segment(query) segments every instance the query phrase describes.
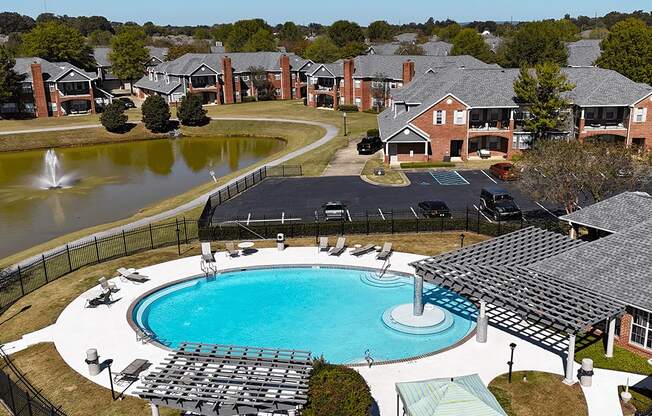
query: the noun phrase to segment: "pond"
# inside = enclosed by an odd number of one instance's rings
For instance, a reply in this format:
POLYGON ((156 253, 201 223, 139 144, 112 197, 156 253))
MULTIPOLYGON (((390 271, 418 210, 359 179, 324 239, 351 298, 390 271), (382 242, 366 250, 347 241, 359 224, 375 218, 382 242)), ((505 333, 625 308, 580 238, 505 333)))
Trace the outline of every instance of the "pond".
POLYGON ((47 190, 46 150, 22 152, 0 153, 0 227, 2 234, 0 241, 0 258, 68 233, 89 227, 129 217, 145 207, 162 200, 182 193, 212 180, 212 174, 218 178, 253 164, 283 149, 286 142, 273 138, 231 137, 208 137, 202 136, 177 139, 161 139, 81 147, 56 149, 57 175, 64 178, 61 188, 47 190))

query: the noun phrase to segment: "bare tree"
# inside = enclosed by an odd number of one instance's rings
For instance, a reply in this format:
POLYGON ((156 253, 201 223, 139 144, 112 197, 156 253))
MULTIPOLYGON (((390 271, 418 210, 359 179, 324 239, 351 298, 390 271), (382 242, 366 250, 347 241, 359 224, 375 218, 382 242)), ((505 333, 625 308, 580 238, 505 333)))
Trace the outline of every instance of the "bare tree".
POLYGON ((386 103, 389 96, 389 85, 387 81, 388 77, 383 73, 376 73, 372 81, 371 86, 371 93, 375 103, 376 110, 379 112, 384 108, 386 103))
POLYGON ((254 87, 256 91, 256 99, 263 101, 270 100, 274 98, 273 92, 272 90, 273 86, 267 77, 267 73, 264 68, 260 67, 252 67, 247 68, 251 78, 251 82, 254 87))

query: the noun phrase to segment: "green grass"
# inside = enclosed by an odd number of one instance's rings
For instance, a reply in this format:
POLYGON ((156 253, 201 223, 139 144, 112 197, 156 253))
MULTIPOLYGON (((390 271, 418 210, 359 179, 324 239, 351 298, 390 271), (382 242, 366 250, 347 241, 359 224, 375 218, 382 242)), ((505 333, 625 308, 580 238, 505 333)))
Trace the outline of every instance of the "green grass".
MULTIPOLYGON (((0 119, 0 131, 9 131, 34 129, 69 126, 73 126, 95 124, 99 124, 99 114, 90 114, 88 115, 81 115, 57 117, 39 118, 21 120, 7 119, 0 119)), ((140 109, 129 109, 126 113, 131 121, 141 120, 141 113, 140 109)))
POLYGON ((362 175, 369 181, 381 185, 407 185, 409 181, 404 173, 392 169, 386 165, 382 159, 375 157, 368 160, 363 168, 362 175), (385 170, 385 175, 380 176, 374 175, 374 169, 379 167, 383 167, 385 170))
POLYGON ((400 166, 403 169, 417 169, 423 168, 446 167, 455 167, 455 163, 451 162, 408 162, 404 163, 401 163, 400 166))
POLYGON ((614 347, 614 356, 611 358, 605 358, 605 351, 602 338, 590 335, 587 339, 579 340, 576 344, 575 362, 580 362, 584 358, 588 358, 593 359, 594 367, 612 370, 648 375, 652 374, 652 365, 648 364, 646 359, 630 351, 616 345, 614 347))

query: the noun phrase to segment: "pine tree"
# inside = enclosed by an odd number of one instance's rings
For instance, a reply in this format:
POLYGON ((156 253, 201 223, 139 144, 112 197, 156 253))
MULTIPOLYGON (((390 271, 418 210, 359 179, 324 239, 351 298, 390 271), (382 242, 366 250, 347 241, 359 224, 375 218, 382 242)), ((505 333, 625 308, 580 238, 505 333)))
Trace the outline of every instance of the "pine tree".
POLYGON ((22 88, 22 82, 26 76, 17 73, 14 69, 15 61, 9 51, 4 47, 0 47, 0 104, 7 103, 14 103, 18 104, 17 113, 22 111, 20 100, 22 88))
POLYGON ((206 116, 207 112, 202 106, 202 101, 201 96, 189 94, 183 97, 177 110, 177 115, 182 125, 192 126, 196 126, 205 124, 207 120, 206 116))
POLYGON ((100 117, 100 122, 109 132, 120 133, 125 131, 128 119, 128 117, 125 113, 125 104, 118 100, 117 99, 106 107, 100 117))
POLYGON ((157 95, 153 95, 146 98, 141 108, 142 114, 142 119, 147 129, 153 132, 158 133, 169 131, 170 108, 163 98, 157 95))

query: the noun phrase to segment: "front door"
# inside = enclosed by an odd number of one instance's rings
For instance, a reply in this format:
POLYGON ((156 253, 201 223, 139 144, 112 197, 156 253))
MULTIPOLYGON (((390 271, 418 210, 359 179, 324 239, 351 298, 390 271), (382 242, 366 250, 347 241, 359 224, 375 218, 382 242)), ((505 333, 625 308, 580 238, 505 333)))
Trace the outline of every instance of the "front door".
POLYGON ((463 145, 464 141, 462 140, 452 140, 450 146, 450 156, 453 157, 461 157, 462 153, 463 145))

